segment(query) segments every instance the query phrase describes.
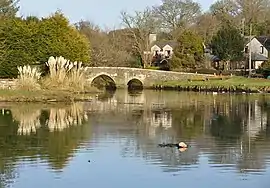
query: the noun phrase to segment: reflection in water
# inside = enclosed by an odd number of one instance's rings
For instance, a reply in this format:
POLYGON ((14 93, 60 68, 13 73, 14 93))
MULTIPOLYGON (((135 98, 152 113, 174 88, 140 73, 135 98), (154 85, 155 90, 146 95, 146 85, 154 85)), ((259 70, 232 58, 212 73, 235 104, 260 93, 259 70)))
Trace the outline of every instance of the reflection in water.
MULTIPOLYGON (((172 93, 152 92, 150 96, 146 92, 135 95, 127 95, 127 93, 118 93, 110 98, 102 101, 102 109, 99 101, 94 102, 92 108, 96 109, 90 114, 93 119, 97 118, 96 114, 106 113, 102 114, 112 120, 112 119, 128 120, 130 115, 133 117, 132 121, 137 123, 137 127, 133 127, 134 134, 122 131, 118 124, 114 129, 104 129, 104 132, 99 134, 120 135, 126 139, 126 144, 122 145, 122 153, 123 157, 142 157, 151 163, 160 165, 166 171, 179 171, 184 167, 183 164, 195 167, 199 160, 200 155, 204 154, 208 156, 208 160, 213 167, 230 168, 235 165, 239 172, 259 172, 267 167, 265 163, 269 160, 270 150, 269 143, 265 136, 268 126, 267 122, 270 118, 269 113, 264 106, 268 97, 262 96, 254 97, 246 95, 223 95, 215 96, 203 94, 192 93, 172 93), (162 149, 155 147, 158 143, 167 142, 177 142, 179 141, 185 141, 193 144, 192 148, 185 151, 180 155, 173 149, 162 149), (124 108, 126 115, 124 119, 122 115, 124 108), (120 112, 118 117, 115 112, 120 112), (133 104, 127 106, 123 104, 133 104)), ((99 119, 98 127, 109 122, 105 119, 99 119)))
POLYGON ((47 125, 50 131, 60 131, 68 127, 72 126, 81 125, 83 121, 87 120, 88 118, 87 114, 85 113, 83 109, 83 105, 80 103, 73 103, 70 107, 66 108, 51 108, 49 114, 50 112, 49 118, 46 122, 47 125))
POLYGON ((66 166, 68 162, 74 155, 74 153, 79 145, 85 140, 89 139, 90 135, 89 126, 86 125, 87 119, 87 115, 83 109, 83 103, 75 103, 70 105, 52 106, 46 106, 31 104, 17 105, 13 105, 8 109, 7 107, 2 109, 2 113, 0 116, 0 187, 5 187, 12 182, 17 175, 16 169, 20 162, 21 163, 25 160, 35 164, 39 159, 50 166, 49 168, 57 171, 61 171, 66 166))
POLYGON ((16 106, 16 107, 11 109, 11 112, 14 120, 19 122, 17 134, 28 135, 31 133, 36 133, 36 131, 41 125, 39 120, 41 113, 41 109, 37 108, 39 109, 36 108, 32 105, 28 105, 24 106, 16 106))
MULTIPOLYGON (((205 174, 211 169, 217 169, 221 173, 249 175, 269 175, 270 153, 270 105, 268 96, 258 95, 232 95, 222 94, 214 96, 210 94, 144 91, 130 93, 119 90, 114 93, 99 95, 92 102, 84 103, 75 103, 68 105, 43 105, 31 104, 3 106, 0 118, 0 187, 5 187, 12 184, 15 179, 20 177, 18 164, 27 159, 27 164, 32 164, 40 160, 49 166, 49 169, 66 172, 73 171, 76 175, 76 165, 68 162, 78 160, 79 154, 83 155, 87 147, 91 146, 92 157, 97 157, 93 165, 93 174, 92 184, 99 185, 97 169, 104 169, 103 162, 98 160, 101 158, 106 161, 112 170, 124 168, 124 159, 129 159, 136 165, 142 164, 136 159, 143 159, 147 165, 154 166, 162 169, 162 173, 185 176, 182 172, 205 170, 205 174), (192 146, 188 149, 162 148, 156 146, 160 143, 176 143, 182 140, 192 146), (64 168, 69 164, 69 168, 64 168)), ((206 182, 212 179, 210 175, 201 181, 206 182)), ((88 174, 80 174, 80 177, 85 177, 90 178, 88 174)), ((79 169, 86 169, 85 165, 80 165, 79 169)), ((141 170, 141 176, 148 176, 141 170)), ((71 187, 67 182, 64 187, 71 187)), ((154 170, 149 172, 158 173, 154 170)))
POLYGON ((36 133, 37 129, 41 128, 41 123, 40 119, 42 114, 46 116, 47 115, 44 126, 48 127, 49 131, 53 132, 54 131, 60 131, 71 126, 81 125, 85 121, 86 121, 88 117, 83 108, 83 103, 74 103, 69 106, 59 107, 52 107, 48 110, 40 109, 40 106, 28 104, 21 106, 12 107, 11 110, 13 120, 18 122, 18 131, 17 131, 19 135, 28 135, 32 133, 36 133))

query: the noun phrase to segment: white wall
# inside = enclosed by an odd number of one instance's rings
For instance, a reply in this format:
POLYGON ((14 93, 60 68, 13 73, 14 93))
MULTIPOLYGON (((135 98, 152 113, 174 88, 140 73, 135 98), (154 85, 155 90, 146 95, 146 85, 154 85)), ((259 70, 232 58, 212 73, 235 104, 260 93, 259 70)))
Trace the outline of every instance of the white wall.
MULTIPOLYGON (((266 48, 264 46, 263 49, 263 53, 261 53, 261 48, 263 45, 255 38, 254 37, 251 41, 251 52, 257 53, 266 56, 264 57, 268 57, 268 52, 266 48)), ((249 43, 245 46, 249 48, 249 43)))
POLYGON ((167 53, 167 49, 168 50, 172 51, 170 52, 171 54, 170 55, 174 54, 173 53, 173 48, 171 46, 167 45, 163 47, 163 53, 164 51, 165 55, 169 55, 167 53))
POLYGON ((264 61, 255 61, 255 69, 258 69, 264 61))
POLYGON ((151 47, 151 52, 154 56, 155 54, 156 51, 160 52, 161 48, 160 48, 156 45, 155 45, 151 47))

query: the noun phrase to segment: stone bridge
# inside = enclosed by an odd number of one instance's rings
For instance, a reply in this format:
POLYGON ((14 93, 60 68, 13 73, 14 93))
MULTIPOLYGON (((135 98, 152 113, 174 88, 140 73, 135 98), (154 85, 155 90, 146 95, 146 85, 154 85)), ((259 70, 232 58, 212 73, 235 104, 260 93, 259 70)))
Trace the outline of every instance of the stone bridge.
POLYGON ((88 81, 92 84, 93 80, 99 77, 106 77, 113 81, 116 87, 119 88, 125 88, 129 85, 134 81, 139 81, 140 84, 144 87, 150 87, 154 84, 158 82, 177 80, 186 80, 191 78, 195 76, 200 76, 207 77, 212 76, 214 75, 198 74, 181 72, 165 71, 158 70, 144 69, 137 68, 119 67, 87 67, 86 73, 88 81))

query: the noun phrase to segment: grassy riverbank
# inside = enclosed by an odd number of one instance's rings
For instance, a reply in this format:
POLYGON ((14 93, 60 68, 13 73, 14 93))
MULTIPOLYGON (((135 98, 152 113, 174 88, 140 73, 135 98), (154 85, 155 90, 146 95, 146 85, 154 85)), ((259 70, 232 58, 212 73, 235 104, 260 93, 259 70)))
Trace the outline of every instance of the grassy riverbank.
POLYGON ((186 91, 198 91, 221 92, 237 92, 260 93, 270 93, 270 80, 254 78, 248 78, 236 76, 231 76, 233 77, 215 77, 207 79, 200 77, 196 78, 192 80, 184 81, 172 81, 156 83, 152 88, 153 89, 171 90, 186 91))
POLYGON ((88 93, 78 93, 67 91, 62 91, 38 90, 34 91, 20 90, 10 90, 0 89, 0 102, 40 102, 44 103, 55 102, 64 102, 83 101, 90 101, 97 93, 97 91, 93 91, 88 93))

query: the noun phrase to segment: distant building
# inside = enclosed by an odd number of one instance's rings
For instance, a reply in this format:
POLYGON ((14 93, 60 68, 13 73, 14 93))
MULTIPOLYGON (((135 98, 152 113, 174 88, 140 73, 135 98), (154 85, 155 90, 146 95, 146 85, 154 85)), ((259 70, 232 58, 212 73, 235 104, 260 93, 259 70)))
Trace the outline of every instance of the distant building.
MULTIPOLYGON (((245 41, 245 45, 243 50, 246 58, 246 60, 250 59, 249 58, 249 48, 251 48, 251 69, 257 69, 261 66, 263 62, 265 62, 269 60, 270 52, 270 36, 252 36, 251 40, 250 42, 249 36, 244 37, 245 41)), ((217 69, 223 69, 224 64, 220 64, 221 59, 217 56, 213 55, 211 47, 204 46, 204 51, 206 59, 206 60, 210 62, 212 66, 213 67, 217 69)), ((231 69, 245 69, 249 68, 248 61, 242 61, 231 64, 231 69)))
POLYGON ((245 39, 247 42, 245 43, 245 47, 244 51, 246 56, 248 57, 249 51, 250 49, 251 51, 251 59, 252 63, 251 68, 254 69, 258 69, 261 65, 263 62, 268 61, 270 53, 269 54, 270 48, 270 37, 264 36, 257 36, 256 38, 254 35, 249 43, 249 37, 245 37, 245 39))
POLYGON ((169 59, 172 57, 174 48, 177 46, 177 41, 171 40, 157 40, 157 35, 155 34, 150 34, 149 37, 150 51, 149 53, 151 57, 149 58, 153 59, 151 61, 151 65, 153 66, 157 66, 165 68, 162 70, 166 70, 165 66, 166 67, 168 68, 169 63, 169 59))
POLYGON ((177 46, 177 42, 172 40, 167 40, 169 41, 153 41, 151 44, 151 51, 150 49, 152 56, 155 56, 159 54, 163 55, 166 58, 171 58, 173 54, 173 49, 177 46))

